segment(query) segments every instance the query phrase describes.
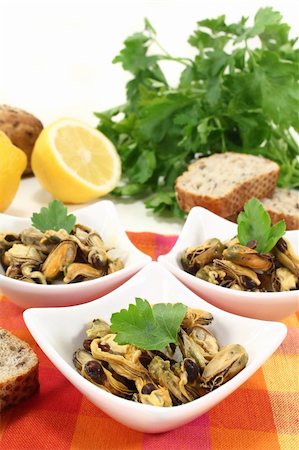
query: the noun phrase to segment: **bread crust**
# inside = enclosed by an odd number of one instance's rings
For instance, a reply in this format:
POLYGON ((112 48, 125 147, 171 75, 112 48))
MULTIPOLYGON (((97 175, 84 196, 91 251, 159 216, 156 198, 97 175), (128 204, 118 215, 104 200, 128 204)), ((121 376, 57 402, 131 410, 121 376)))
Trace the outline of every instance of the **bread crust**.
MULTIPOLYGON (((4 347, 3 342, 7 343, 5 352, 8 352, 9 347, 11 347, 11 352, 15 352, 17 354, 20 348, 26 354, 27 360, 25 367, 19 370, 15 367, 9 365, 7 373, 3 375, 0 384, 0 412, 30 397, 39 389, 38 372, 38 358, 29 345, 24 341, 15 336, 7 330, 0 328, 0 344, 4 347)), ((10 358, 10 354, 7 354, 4 363, 8 365, 10 358)), ((4 355, 2 352, 2 358, 4 355)))
POLYGON ((269 214, 271 218, 272 223, 274 224, 281 220, 285 220, 287 230, 294 230, 299 229, 299 191, 285 189, 283 188, 276 188, 274 193, 271 198, 264 198, 260 200, 269 214))
POLYGON ((5 105, 0 105, 0 130, 4 132, 9 137, 13 144, 25 152, 27 156, 28 160, 27 166, 23 174, 24 175, 28 175, 32 174, 30 161, 33 148, 36 140, 43 128, 41 121, 31 114, 21 109, 5 105))
MULTIPOLYGON (((298 230, 299 228, 299 217, 296 217, 288 214, 275 212, 267 209, 267 211, 271 219, 271 223, 274 224, 280 221, 280 220, 284 220, 286 224, 286 230, 298 230)), ((237 218, 239 213, 234 214, 234 215, 226 217, 226 219, 232 222, 237 223, 237 218)))
MULTIPOLYGON (((242 209, 244 203, 252 197, 261 198, 272 195, 274 191, 279 173, 279 167, 275 162, 262 174, 255 176, 251 175, 249 179, 238 182, 228 192, 221 196, 201 195, 186 189, 184 186, 184 181, 191 177, 194 166, 197 162, 189 166, 187 171, 177 178, 175 188, 177 201, 181 209, 188 213, 193 206, 200 206, 209 210, 222 217, 232 216, 242 209)), ((216 155, 221 162, 222 155, 225 155, 227 163, 228 153, 216 155)), ((234 153, 234 158, 237 154, 243 158, 247 155, 234 153)), ((210 157, 200 159, 202 161, 210 157)), ((213 178, 213 172, 209 175, 213 178)), ((271 163, 269 160, 264 160, 271 163)), ((254 157, 258 159, 259 157, 254 157)))
MULTIPOLYGON (((271 219, 272 224, 274 224, 281 220, 284 220, 286 224, 286 230, 299 230, 299 192, 294 191, 280 188, 276 188, 274 192, 272 197, 263 198, 260 200, 263 204, 271 219)), ((233 215, 226 217, 226 219, 236 223, 238 215, 240 211, 239 211, 233 215)))
POLYGON ((287 214, 279 213, 269 210, 267 210, 270 216, 272 224, 274 224, 281 220, 285 220, 287 230, 298 230, 299 228, 299 215, 298 217, 292 216, 287 214))

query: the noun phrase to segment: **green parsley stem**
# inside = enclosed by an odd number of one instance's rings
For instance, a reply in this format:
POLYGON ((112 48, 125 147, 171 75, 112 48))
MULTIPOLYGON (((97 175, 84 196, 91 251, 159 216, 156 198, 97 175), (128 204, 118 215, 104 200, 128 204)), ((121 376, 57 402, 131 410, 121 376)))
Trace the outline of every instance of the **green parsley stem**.
POLYGON ((161 58, 161 59, 166 60, 174 61, 182 64, 186 66, 186 67, 190 66, 191 60, 187 58, 173 57, 170 55, 166 55, 161 58))
POLYGON ((179 57, 173 57, 160 43, 156 38, 152 36, 152 42, 156 44, 157 46, 164 54, 161 59, 174 61, 177 62, 178 62, 187 66, 189 66, 190 62, 192 65, 193 60, 189 58, 179 57))
POLYGON ((221 134, 221 142, 222 150, 224 153, 227 149, 225 140, 224 136, 223 129, 220 119, 217 117, 215 117, 214 120, 221 134))
POLYGON ((295 140, 290 131, 291 130, 284 129, 286 130, 282 130, 281 128, 279 128, 275 130, 275 133, 279 136, 285 140, 291 149, 295 151, 295 155, 299 156, 299 148, 298 144, 295 140))

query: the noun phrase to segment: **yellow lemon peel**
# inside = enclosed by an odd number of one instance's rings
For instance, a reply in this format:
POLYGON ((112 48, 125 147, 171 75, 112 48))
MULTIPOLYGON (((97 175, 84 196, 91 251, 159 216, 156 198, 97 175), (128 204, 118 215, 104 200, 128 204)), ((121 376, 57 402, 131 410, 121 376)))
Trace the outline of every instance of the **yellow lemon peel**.
POLYGON ((0 213, 6 210, 13 200, 15 196, 19 186, 22 174, 26 168, 27 162, 27 156, 23 151, 14 145, 12 143, 8 137, 4 132, 0 131, 0 213))

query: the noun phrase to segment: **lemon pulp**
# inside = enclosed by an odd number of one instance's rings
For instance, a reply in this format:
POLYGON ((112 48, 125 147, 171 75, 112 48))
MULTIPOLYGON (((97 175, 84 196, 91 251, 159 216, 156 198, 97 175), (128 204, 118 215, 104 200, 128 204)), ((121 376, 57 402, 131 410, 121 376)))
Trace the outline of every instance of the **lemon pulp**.
POLYGON ((32 155, 31 163, 33 171, 43 187, 56 198, 62 201, 70 203, 77 203, 86 202, 109 193, 116 186, 121 174, 121 164, 119 156, 112 142, 100 132, 81 122, 73 119, 62 119, 44 128, 36 142, 32 155))

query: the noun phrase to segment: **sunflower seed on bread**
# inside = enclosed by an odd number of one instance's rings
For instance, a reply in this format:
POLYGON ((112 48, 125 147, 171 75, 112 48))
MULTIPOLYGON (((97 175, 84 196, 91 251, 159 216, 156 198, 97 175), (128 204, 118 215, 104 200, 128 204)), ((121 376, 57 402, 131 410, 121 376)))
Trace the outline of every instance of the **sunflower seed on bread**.
POLYGON ((210 155, 212 156, 201 158, 189 165, 188 169, 180 176, 176 179, 175 188, 177 201, 181 209, 187 212, 194 206, 201 206, 223 217, 232 216, 242 209, 243 205, 252 197, 261 198, 270 196, 274 191, 279 173, 279 166, 274 162, 262 157, 239 153, 229 152, 210 155))
POLYGON ((35 353, 27 343, 15 336, 7 330, 0 327, 0 412, 12 405, 15 405, 34 394, 39 389, 38 374, 38 359, 35 353))

